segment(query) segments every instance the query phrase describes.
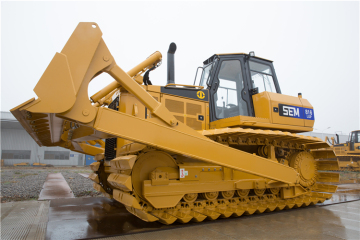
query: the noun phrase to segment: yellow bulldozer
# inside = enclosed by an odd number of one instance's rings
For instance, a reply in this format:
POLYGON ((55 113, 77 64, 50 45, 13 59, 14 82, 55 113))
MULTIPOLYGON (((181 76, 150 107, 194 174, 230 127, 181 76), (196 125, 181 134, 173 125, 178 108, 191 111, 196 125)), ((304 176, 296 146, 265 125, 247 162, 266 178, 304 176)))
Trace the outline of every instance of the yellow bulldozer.
POLYGON ((327 143, 318 138, 295 134, 301 132, 312 131, 315 119, 312 105, 299 94, 296 98, 282 94, 272 61, 258 57, 253 53, 215 54, 203 62, 203 66, 198 68, 193 86, 175 83, 174 57, 176 45, 171 43, 167 55, 167 84, 163 86, 153 86, 150 80, 150 72, 159 67, 162 61, 161 52, 155 52, 137 66, 126 72, 118 66, 102 38, 102 33, 96 23, 80 23, 77 27, 61 52, 55 55, 34 89, 38 98, 29 100, 11 110, 13 114, 32 137, 41 146, 58 146, 82 153, 94 155, 96 161, 91 166, 93 172, 89 177, 94 183, 94 188, 106 196, 123 204, 129 212, 146 221, 158 221, 167 225, 177 221, 184 223, 191 221, 200 222, 206 219, 224 218, 306 206, 322 202, 331 197, 338 187, 326 183, 339 181, 339 173, 328 172, 339 168, 337 160, 318 160, 335 156, 327 143), (88 98, 88 83, 101 73, 107 73, 116 80, 88 98), (104 147, 95 147, 94 142, 102 143, 104 147))
POLYGON ((352 131, 349 135, 349 140, 344 143, 340 143, 339 139, 339 135, 336 134, 336 140, 333 136, 331 139, 331 143, 327 138, 326 140, 330 142, 336 156, 336 160, 338 160, 339 164, 340 170, 359 171, 360 171, 360 130, 355 130, 357 131, 352 131))

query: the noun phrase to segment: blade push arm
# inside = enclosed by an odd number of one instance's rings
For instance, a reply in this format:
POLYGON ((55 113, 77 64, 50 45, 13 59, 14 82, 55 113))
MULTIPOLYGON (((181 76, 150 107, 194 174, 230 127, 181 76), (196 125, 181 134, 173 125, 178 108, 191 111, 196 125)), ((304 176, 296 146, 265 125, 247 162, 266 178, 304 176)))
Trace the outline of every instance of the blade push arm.
MULTIPOLYGON (((142 62, 126 73, 131 77, 135 78, 147 70, 150 69, 160 63, 162 59, 162 56, 160 52, 155 52, 142 62)), ((104 88, 89 98, 94 102, 97 102, 115 89, 119 88, 121 85, 118 81, 114 81, 108 85, 104 88)))

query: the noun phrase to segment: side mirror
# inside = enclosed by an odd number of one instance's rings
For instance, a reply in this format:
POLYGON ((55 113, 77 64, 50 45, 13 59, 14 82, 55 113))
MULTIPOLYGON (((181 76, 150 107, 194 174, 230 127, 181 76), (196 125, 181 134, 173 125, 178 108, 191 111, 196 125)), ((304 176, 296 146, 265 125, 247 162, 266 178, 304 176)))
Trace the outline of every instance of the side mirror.
POLYGON ((194 83, 193 85, 198 86, 200 86, 200 81, 202 77, 204 71, 203 67, 198 67, 196 71, 196 73, 194 83), (201 74, 198 74, 199 70, 200 68, 201 70, 201 74))

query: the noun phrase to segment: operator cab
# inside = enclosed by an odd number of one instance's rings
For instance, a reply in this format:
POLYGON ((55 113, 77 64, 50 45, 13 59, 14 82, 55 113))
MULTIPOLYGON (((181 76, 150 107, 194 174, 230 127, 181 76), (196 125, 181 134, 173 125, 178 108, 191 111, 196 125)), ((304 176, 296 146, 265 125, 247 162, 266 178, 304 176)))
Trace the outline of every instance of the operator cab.
POLYGON ((249 54, 242 53, 228 54, 216 54, 203 62, 203 67, 199 67, 196 75, 194 85, 203 87, 209 90, 210 122, 222 119, 241 115, 246 116, 255 117, 254 104, 253 105, 252 95, 266 91, 276 93, 281 93, 280 87, 276 76, 272 61, 254 56, 253 51, 249 54), (199 70, 202 70, 200 75, 199 70))
POLYGON ((354 151, 355 149, 359 149, 360 151, 360 130, 356 131, 352 131, 349 135, 349 141, 350 151, 354 151))

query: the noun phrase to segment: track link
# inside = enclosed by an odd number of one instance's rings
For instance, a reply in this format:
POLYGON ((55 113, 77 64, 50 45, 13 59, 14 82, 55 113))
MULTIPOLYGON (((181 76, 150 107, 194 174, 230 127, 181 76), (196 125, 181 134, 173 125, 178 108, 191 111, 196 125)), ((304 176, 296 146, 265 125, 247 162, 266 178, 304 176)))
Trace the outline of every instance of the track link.
POLYGON ((265 212, 279 211, 285 209, 289 209, 309 206, 310 205, 314 205, 318 203, 322 203, 327 199, 331 198, 332 194, 321 194, 313 192, 306 193, 307 194, 294 198, 284 200, 280 199, 279 195, 267 194, 260 197, 256 196, 251 196, 243 198, 237 197, 230 199, 219 199, 211 201, 205 200, 193 202, 195 203, 180 202, 175 208, 160 209, 156 209, 146 205, 141 210, 145 214, 150 214, 158 219, 155 219, 164 224, 171 224, 177 221, 182 223, 186 223, 190 221, 199 222, 206 220, 215 220, 220 217, 221 218, 238 217, 245 215, 259 214, 265 212))

